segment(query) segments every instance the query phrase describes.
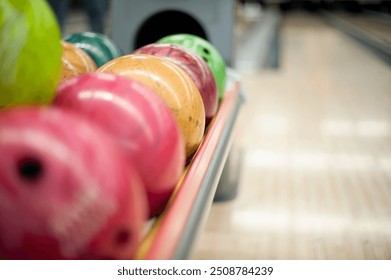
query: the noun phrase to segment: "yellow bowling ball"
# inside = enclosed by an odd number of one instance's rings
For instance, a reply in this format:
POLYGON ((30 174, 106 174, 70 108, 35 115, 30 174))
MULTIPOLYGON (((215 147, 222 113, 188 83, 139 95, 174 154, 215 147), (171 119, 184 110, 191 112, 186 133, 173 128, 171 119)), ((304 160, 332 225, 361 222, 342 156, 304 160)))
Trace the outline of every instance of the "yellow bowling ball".
POLYGON ((150 55, 138 54, 132 54, 117 58, 105 64, 96 71, 101 72, 105 72, 116 73, 138 81, 150 88, 164 100, 175 116, 183 136, 186 146, 186 154, 188 158, 194 154, 198 147, 202 139, 205 128, 205 114, 203 102, 199 91, 192 79, 178 66, 166 59, 150 55))
POLYGON ((86 52, 79 48, 68 42, 62 41, 61 43, 63 52, 62 53, 62 65, 61 80, 69 79, 69 78, 80 75, 84 73, 94 72, 97 68, 96 64, 90 56, 86 52))

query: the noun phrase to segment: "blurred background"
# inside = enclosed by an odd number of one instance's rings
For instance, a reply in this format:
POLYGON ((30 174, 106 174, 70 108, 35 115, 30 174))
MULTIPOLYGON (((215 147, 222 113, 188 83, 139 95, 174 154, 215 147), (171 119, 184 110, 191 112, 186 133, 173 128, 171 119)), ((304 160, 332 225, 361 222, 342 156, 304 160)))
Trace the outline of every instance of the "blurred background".
MULTIPOLYGON (((238 140, 240 163, 236 179, 238 183, 236 197, 213 204, 204 225, 200 230, 191 258, 196 259, 391 259, 391 1, 230 1, 208 1, 212 4, 200 7, 212 24, 219 20, 232 19, 212 42, 222 51, 229 66, 240 75, 246 102, 240 116, 241 130, 238 140), (232 5, 232 12, 221 17, 209 12, 225 8, 219 5, 232 5)), ((129 38, 120 44, 125 52, 167 33, 175 33, 179 25, 197 33, 207 31, 209 23, 196 25, 190 16, 181 17, 181 25, 175 16, 162 13, 156 18, 144 20, 132 45, 129 38)), ((113 7, 117 0, 106 1, 103 16, 103 32, 118 41, 116 26, 121 24, 126 29, 136 28, 132 21, 148 1, 132 1, 131 9, 119 14, 120 5, 113 7)), ((85 1, 69 1, 69 9, 62 28, 64 34, 86 31, 92 28, 85 1)), ((154 3, 169 2, 171 12, 175 1, 159 1, 154 3)))

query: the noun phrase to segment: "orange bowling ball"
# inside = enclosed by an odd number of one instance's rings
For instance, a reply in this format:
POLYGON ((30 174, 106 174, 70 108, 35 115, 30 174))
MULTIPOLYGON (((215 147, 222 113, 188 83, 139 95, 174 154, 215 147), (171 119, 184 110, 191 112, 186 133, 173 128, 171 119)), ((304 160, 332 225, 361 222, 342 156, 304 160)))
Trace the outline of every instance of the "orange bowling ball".
POLYGON ((84 73, 93 72, 98 68, 93 60, 86 52, 70 43, 63 41, 61 42, 62 48, 62 65, 61 80, 69 79, 69 78, 83 74, 84 73))
POLYGON ((162 98, 174 114, 178 123, 185 141, 186 155, 189 159, 197 149, 202 139, 205 128, 205 112, 203 102, 198 88, 188 75, 178 66, 166 59, 150 55, 138 54, 132 54, 117 58, 100 67, 97 72, 107 72, 116 73, 137 80, 150 88, 162 98))

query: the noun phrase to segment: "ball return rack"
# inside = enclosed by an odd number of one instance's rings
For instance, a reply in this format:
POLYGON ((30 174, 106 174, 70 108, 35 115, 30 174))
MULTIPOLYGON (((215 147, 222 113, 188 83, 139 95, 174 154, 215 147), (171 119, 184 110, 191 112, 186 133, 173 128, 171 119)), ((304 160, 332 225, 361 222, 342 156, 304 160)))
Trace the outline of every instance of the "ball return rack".
POLYGON ((218 197, 228 197, 232 199, 236 195, 237 182, 229 183, 231 180, 226 176, 232 176, 231 172, 225 170, 231 165, 230 161, 238 159, 230 156, 235 150, 234 140, 237 135, 239 113, 246 97, 241 89, 239 77, 235 71, 229 68, 227 74, 226 92, 219 105, 218 111, 207 128, 202 141, 196 153, 184 172, 176 187, 174 192, 162 214, 156 218, 152 219, 148 224, 144 238, 140 244, 134 259, 144 260, 161 259, 187 259, 191 251, 195 238, 207 215, 214 200, 218 197))

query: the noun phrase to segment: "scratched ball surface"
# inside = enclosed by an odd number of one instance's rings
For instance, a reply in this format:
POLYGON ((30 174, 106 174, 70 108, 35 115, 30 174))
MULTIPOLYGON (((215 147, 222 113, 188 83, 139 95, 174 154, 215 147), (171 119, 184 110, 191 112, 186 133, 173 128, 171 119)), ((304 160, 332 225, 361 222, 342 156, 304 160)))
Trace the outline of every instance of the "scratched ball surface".
POLYGON ((195 84, 191 79, 180 67, 165 59, 151 55, 137 54, 132 54, 117 58, 107 63, 98 69, 97 72, 105 72, 114 73, 131 78, 145 85, 152 90, 163 99, 166 104, 171 110, 176 118, 185 143, 186 156, 189 157, 196 151, 202 139, 205 128, 205 112, 203 102, 200 93, 195 84))
POLYGON ((56 108, 22 107, 0 111, 0 197, 0 255, 8 259, 128 259, 132 257, 140 240, 146 216, 146 199, 140 179, 133 166, 126 161, 109 136, 86 120, 78 116, 56 108))

